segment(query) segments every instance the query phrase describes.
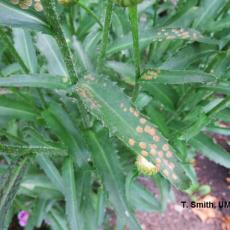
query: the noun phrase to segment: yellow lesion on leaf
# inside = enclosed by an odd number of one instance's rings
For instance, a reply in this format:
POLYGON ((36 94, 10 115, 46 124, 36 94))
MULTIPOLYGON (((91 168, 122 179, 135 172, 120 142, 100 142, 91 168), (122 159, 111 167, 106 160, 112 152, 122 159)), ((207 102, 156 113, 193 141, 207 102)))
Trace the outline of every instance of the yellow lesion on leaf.
POLYGON ((139 172, 145 175, 153 175, 157 173, 158 173, 159 170, 158 169, 154 164, 150 162, 144 157, 140 155, 137 157, 136 164, 137 168, 139 172))

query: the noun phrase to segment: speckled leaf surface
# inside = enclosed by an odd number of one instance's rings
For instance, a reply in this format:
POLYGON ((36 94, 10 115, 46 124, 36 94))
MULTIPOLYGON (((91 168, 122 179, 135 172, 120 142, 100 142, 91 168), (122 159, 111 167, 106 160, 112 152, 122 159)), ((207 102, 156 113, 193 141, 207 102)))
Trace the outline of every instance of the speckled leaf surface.
POLYGON ((108 80, 102 79, 96 80, 91 76, 87 76, 85 80, 78 83, 76 89, 88 111, 98 118, 110 131, 110 133, 118 137, 120 140, 137 154, 140 154, 157 166, 161 174, 165 177, 178 188, 184 190, 190 186, 190 181, 177 157, 175 152, 159 131, 156 126, 149 122, 147 118, 140 114, 132 104, 131 101, 122 91, 117 85, 108 80))

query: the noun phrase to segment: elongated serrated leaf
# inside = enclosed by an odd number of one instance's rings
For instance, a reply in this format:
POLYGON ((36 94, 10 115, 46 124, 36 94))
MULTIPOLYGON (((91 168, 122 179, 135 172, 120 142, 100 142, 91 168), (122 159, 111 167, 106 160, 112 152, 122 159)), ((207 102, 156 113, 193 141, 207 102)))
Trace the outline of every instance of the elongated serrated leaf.
POLYGON ((44 118, 48 125, 63 142, 68 149, 70 154, 73 156, 76 162, 79 166, 87 162, 88 156, 89 154, 86 147, 86 144, 83 137, 78 128, 74 123, 68 113, 58 104, 53 102, 54 103, 50 103, 50 107, 45 111, 42 114, 43 118, 44 118))
POLYGON ((47 176, 52 182, 54 186, 58 188, 60 192, 64 193, 64 184, 60 174, 58 170, 50 159, 46 156, 42 155, 38 155, 36 159, 38 162, 41 168, 43 169, 47 176))
POLYGON ((17 118, 26 119, 32 120, 35 119, 38 114, 36 110, 29 104, 25 103, 24 101, 1 96, 0 99, 0 116, 4 116, 17 118))
POLYGON ((201 5, 199 11, 199 13, 196 18, 194 22, 194 27, 200 27, 205 28, 206 24, 207 22, 208 24, 209 20, 215 18, 215 17, 221 8, 223 8, 225 4, 228 1, 224 0, 203 0, 202 2, 201 0, 201 5))
POLYGON ((33 44, 32 37, 29 31, 25 30, 21 28, 14 28, 13 31, 13 35, 14 39, 15 47, 19 55, 23 61, 26 65, 30 73, 36 73, 37 71, 37 61, 36 52, 33 44))
POLYGON ((62 214, 63 213, 59 213, 57 210, 53 209, 48 213, 48 220, 50 224, 51 222, 51 227, 52 225, 53 229, 58 230, 69 230, 69 228, 66 220, 62 214))
POLYGON ((48 200, 51 199, 63 199, 63 194, 56 189, 56 188, 46 176, 39 174, 28 174, 30 175, 26 176, 21 184, 19 192, 19 196, 21 194, 31 197, 37 197, 48 200))
POLYGON ((37 154, 42 154, 50 156, 63 156, 67 155, 65 150, 51 147, 41 146, 29 146, 11 145, 0 144, 0 152, 11 154, 20 155, 26 155, 30 153, 37 154))
POLYGON ((1 78, 0 79, 0 86, 5 87, 33 87, 37 88, 56 89, 66 89, 68 86, 68 80, 66 77, 49 75, 47 74, 32 74, 28 75, 14 75, 9 77, 1 78))
POLYGON ((3 25, 13 27, 22 27, 45 32, 49 32, 49 29, 46 23, 39 17, 34 14, 27 12, 29 11, 22 10, 16 7, 9 3, 8 2, 10 1, 1 0, 0 3, 0 24, 3 25))
POLYGON ((205 130, 209 132, 211 132, 217 134, 228 136, 230 136, 230 128, 223 127, 223 128, 217 126, 211 125, 209 126, 205 129, 205 130))
POLYGON ((191 144, 195 147, 197 151, 201 151, 200 152, 211 160, 227 168, 230 168, 230 154, 227 152, 220 146, 214 143, 211 138, 210 138, 203 134, 200 134, 191 140, 191 144))
POLYGON ((201 87, 204 89, 205 89, 214 91, 218 93, 223 93, 227 95, 229 95, 230 93, 230 83, 225 82, 221 82, 223 83, 220 83, 216 85, 205 85, 201 87))
POLYGON ((88 142, 90 146, 93 159, 97 168, 98 172, 101 176, 105 187, 109 194, 109 199, 114 207, 116 211, 118 216, 122 221, 126 222, 130 225, 131 229, 140 229, 140 228, 135 219, 133 215, 127 202, 125 190, 125 178, 120 164, 117 157, 115 155, 116 153, 112 143, 107 136, 107 133, 100 133, 100 138, 96 136, 93 132, 88 132, 88 142))
POLYGON ((78 199, 80 201, 79 208, 81 216, 83 221, 82 221, 84 225, 82 229, 94 230, 96 228, 96 212, 94 206, 94 202, 95 202, 94 198, 94 194, 91 187, 93 182, 92 173, 92 171, 88 165, 85 165, 78 169, 76 175, 77 180, 76 183, 78 199))
MULTIPOLYGON (((180 40, 185 40, 196 41, 206 43, 217 44, 217 42, 208 38, 204 37, 201 33, 195 30, 182 28, 165 28, 161 29, 157 29, 144 31, 140 31, 140 46, 146 46, 156 41, 163 42, 161 41, 180 40)), ((123 37, 116 40, 109 46, 107 51, 107 55, 110 55, 125 49, 128 49, 132 47, 132 39, 131 35, 127 35, 123 37)))
POLYGON ((48 70, 50 74, 52 74, 64 76, 68 76, 68 72, 67 72, 65 64, 62 58, 61 53, 55 40, 50 35, 46 35, 41 33, 39 33, 37 37, 37 46, 41 53, 45 56, 48 63, 48 70))
POLYGON ((152 211, 150 212, 156 211, 160 211, 161 209, 160 203, 157 200, 154 196, 153 194, 152 194, 141 185, 138 183, 132 183, 132 184, 130 187, 130 201, 133 207, 135 207, 136 210, 143 211, 152 211))
POLYGON ((134 108, 131 102, 119 88, 109 80, 100 79, 96 80, 82 81, 78 83, 76 90, 82 99, 87 109, 95 116, 106 126, 108 127, 111 133, 117 136, 120 140, 137 154, 143 154, 149 161, 154 163, 159 169, 162 175, 168 179, 173 184, 180 189, 187 189, 190 185, 191 181, 185 174, 184 170, 176 156, 175 152, 156 127, 152 124, 134 108))
POLYGON ((23 158, 17 162, 16 162, 14 167, 12 168, 11 169, 10 173, 8 174, 9 176, 5 182, 5 184, 1 187, 0 192, 0 229, 4 229, 5 230, 5 218, 10 207, 15 197, 19 187, 22 179, 25 173, 29 159, 30 158, 26 157, 24 158, 23 158))
POLYGON ((142 74, 141 79, 143 82, 143 84, 147 83, 148 84, 159 84, 157 83, 164 84, 185 84, 200 83, 211 82, 216 80, 216 79, 213 75, 198 71, 182 70, 169 70, 151 69, 146 71, 142 74))
POLYGON ((192 45, 191 46, 187 46, 174 54, 175 55, 171 56, 165 61, 160 65, 160 69, 171 70, 175 69, 180 70, 185 69, 189 66, 195 62, 199 61, 202 58, 212 54, 216 52, 215 50, 209 49, 205 49, 205 47, 202 49, 199 48, 201 47, 197 47, 192 45))
POLYGON ((71 230, 76 230, 80 229, 80 222, 79 211, 78 209, 79 205, 77 201, 77 195, 75 177, 74 172, 74 168, 73 161, 70 159, 72 158, 67 158, 64 163, 63 170, 63 178, 65 186, 65 190, 64 192, 66 203, 66 213, 69 225, 71 230))
MULTIPOLYGON (((20 65, 25 72, 29 71, 28 70, 27 67, 24 62, 21 58, 14 46, 13 43, 13 41, 11 39, 4 30, 4 29, 0 27, 0 40, 2 40, 4 45, 5 46, 9 49, 8 50, 14 58, 20 65)), ((3 74, 5 73, 2 74, 7 76, 8 75, 7 73, 3 74)), ((12 65, 10 69, 12 72, 12 65)), ((2 72, 4 72, 3 69, 2 72)))

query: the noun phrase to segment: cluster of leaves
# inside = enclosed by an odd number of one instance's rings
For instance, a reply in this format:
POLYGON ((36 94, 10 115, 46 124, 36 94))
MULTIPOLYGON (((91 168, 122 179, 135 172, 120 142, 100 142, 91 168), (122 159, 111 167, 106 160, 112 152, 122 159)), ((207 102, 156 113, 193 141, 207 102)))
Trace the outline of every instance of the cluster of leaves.
POLYGON ((6 229, 15 213, 21 210, 28 210, 31 214, 26 230, 41 226, 44 221, 53 229, 99 229, 102 225, 106 230, 109 226, 110 210, 114 210, 117 215, 117 228, 122 230, 126 224, 132 229, 141 229, 134 216, 134 210, 151 211, 163 211, 172 197, 171 184, 190 194, 205 190, 198 182, 192 163, 197 153, 200 152, 222 166, 230 168, 230 155, 212 140, 206 133, 230 134, 230 130, 223 125, 230 120, 229 95, 230 91, 229 48, 230 39, 226 32, 230 27, 228 10, 230 5, 230 0, 179 0, 176 5, 169 1, 146 0, 141 3, 133 0, 115 1, 58 1, 53 0, 29 1, 14 1, 0 0, 0 110, 0 229, 6 229), (160 199, 156 199, 154 195, 144 188, 136 178, 142 173, 146 173, 160 191, 160 199))

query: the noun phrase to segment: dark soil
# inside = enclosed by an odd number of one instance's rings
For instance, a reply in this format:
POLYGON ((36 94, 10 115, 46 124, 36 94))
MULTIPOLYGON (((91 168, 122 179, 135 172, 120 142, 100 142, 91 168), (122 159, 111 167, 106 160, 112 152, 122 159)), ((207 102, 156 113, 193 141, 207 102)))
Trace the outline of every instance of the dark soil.
MULTIPOLYGON (((178 191, 175 191, 176 202, 169 204, 166 212, 162 214, 156 213, 145 213, 141 212, 137 213, 137 217, 142 225, 142 230, 194 230, 221 230, 221 226, 222 222, 221 218, 216 218, 205 221, 207 222, 202 222, 198 216, 193 213, 191 208, 185 209, 182 208, 181 201, 189 201, 189 198, 184 194, 178 191)), ((216 197, 220 200, 230 200, 230 191, 228 188, 229 184, 226 182, 226 178, 230 176, 230 171, 227 169, 216 164, 201 156, 198 156, 196 162, 196 169, 198 176, 200 184, 208 184, 212 188, 211 195, 216 197)), ((142 181, 148 189, 154 192, 155 190, 151 182, 144 180, 142 181)), ((219 210, 221 214, 230 215, 230 208, 226 209, 219 210)))

